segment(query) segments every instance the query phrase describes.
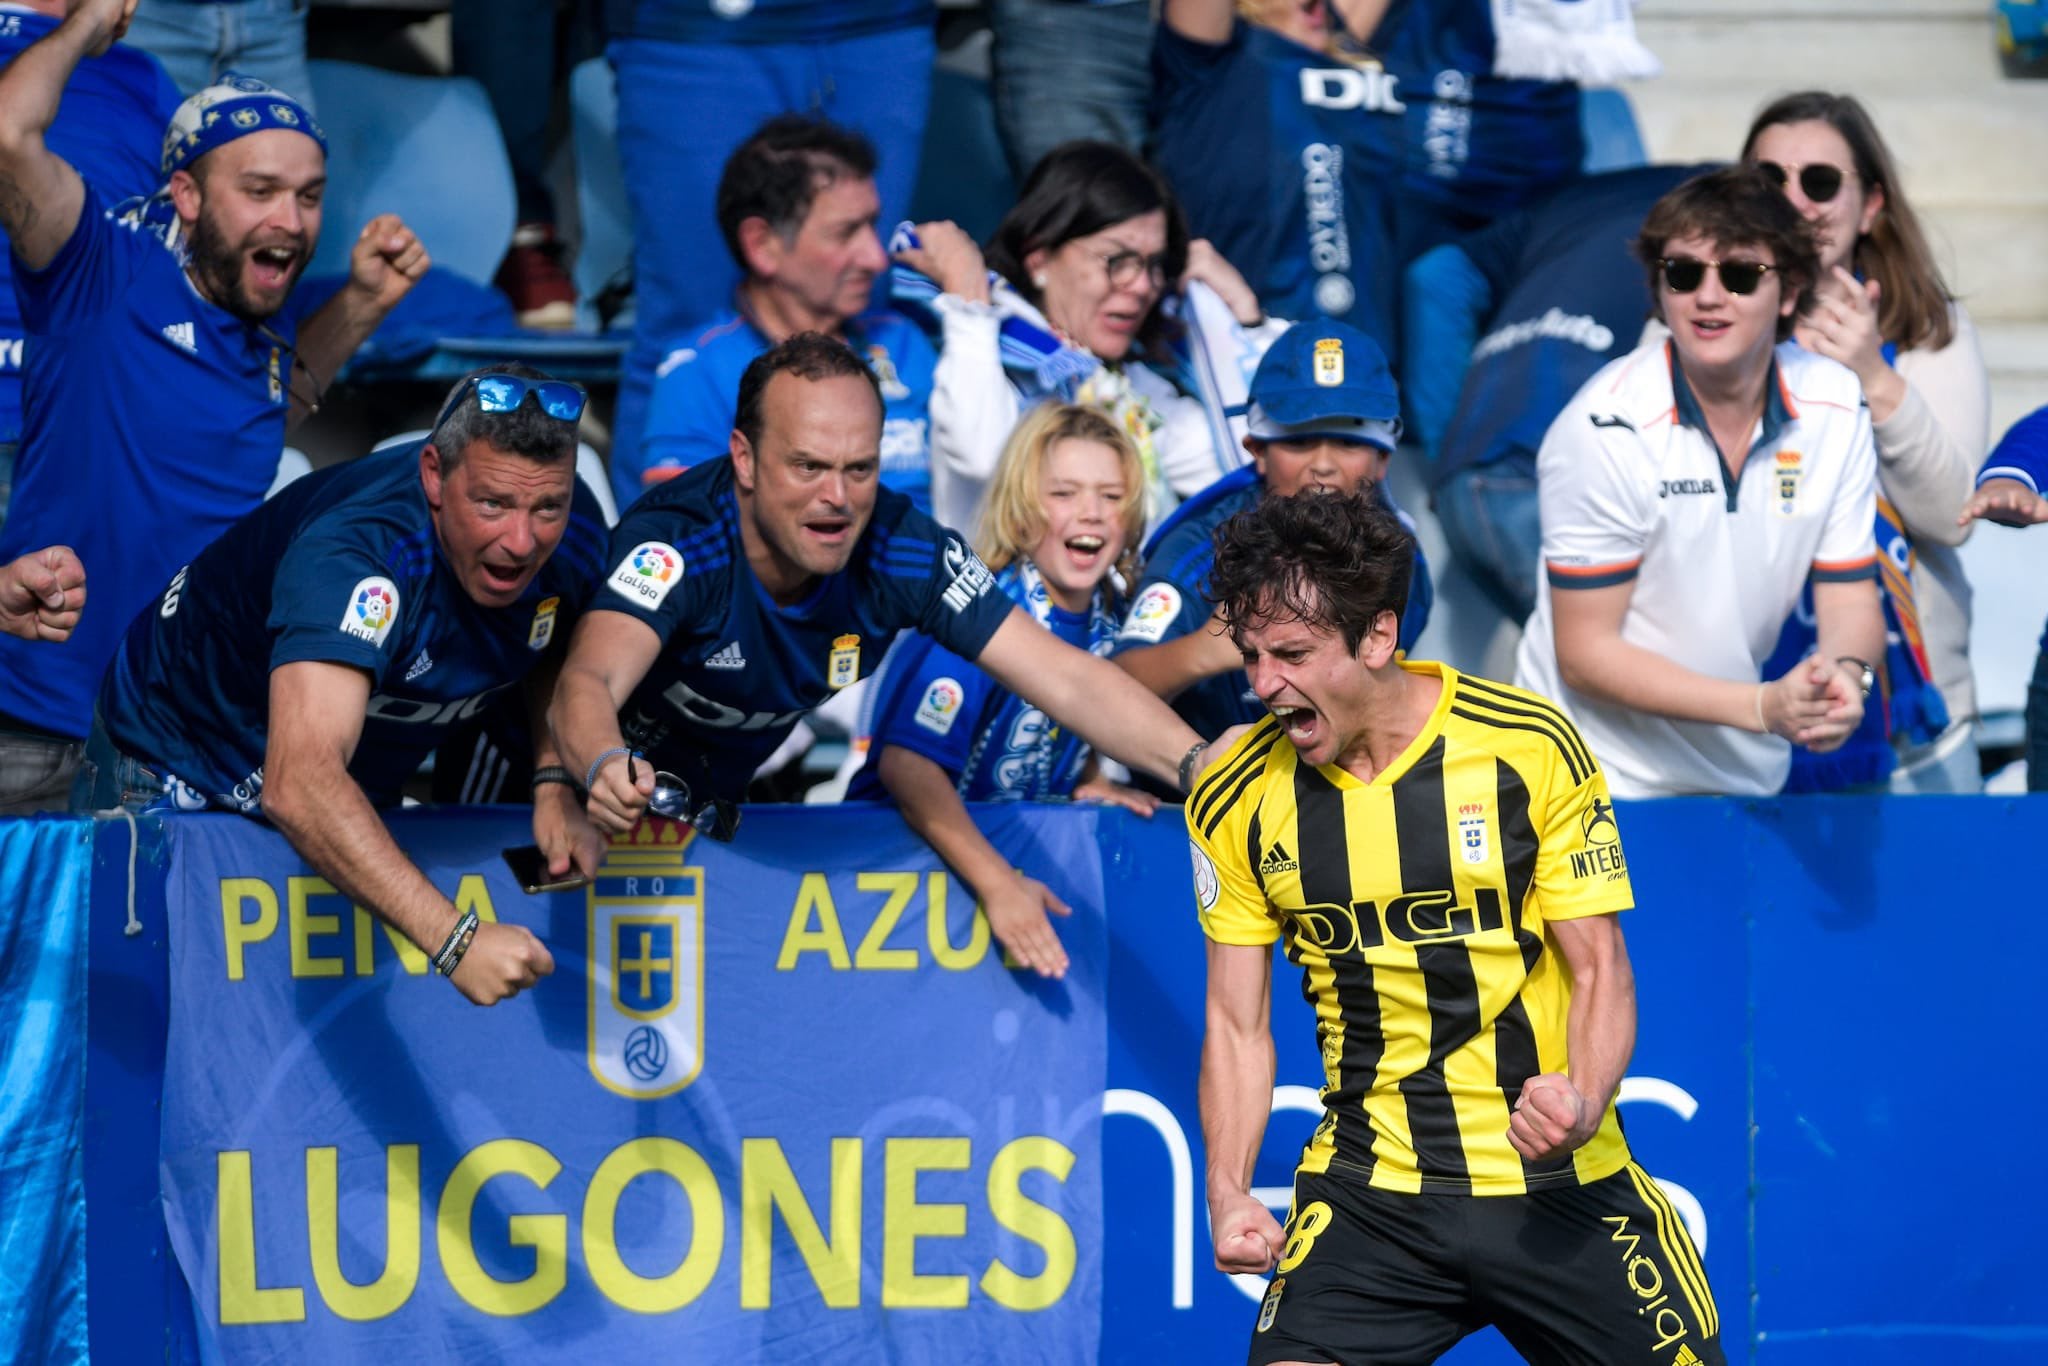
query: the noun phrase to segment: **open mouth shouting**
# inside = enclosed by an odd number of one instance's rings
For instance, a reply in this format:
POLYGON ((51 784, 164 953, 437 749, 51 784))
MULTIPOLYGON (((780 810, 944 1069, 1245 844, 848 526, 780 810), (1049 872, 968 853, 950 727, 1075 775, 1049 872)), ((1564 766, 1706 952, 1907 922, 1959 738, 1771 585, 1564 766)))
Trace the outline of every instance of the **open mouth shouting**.
POLYGON ((1083 534, 1068 538, 1062 543, 1073 568, 1085 572, 1094 570, 1100 563, 1106 543, 1103 537, 1083 534))
POLYGON ((1290 741, 1299 749, 1304 749, 1315 742, 1320 718, 1312 707, 1290 704, 1268 703, 1268 710, 1282 725, 1290 741))
POLYGON ((276 244, 256 248, 249 255, 249 272, 252 284, 258 289, 267 292, 281 292, 289 288, 296 269, 302 258, 299 250, 295 246, 276 244))

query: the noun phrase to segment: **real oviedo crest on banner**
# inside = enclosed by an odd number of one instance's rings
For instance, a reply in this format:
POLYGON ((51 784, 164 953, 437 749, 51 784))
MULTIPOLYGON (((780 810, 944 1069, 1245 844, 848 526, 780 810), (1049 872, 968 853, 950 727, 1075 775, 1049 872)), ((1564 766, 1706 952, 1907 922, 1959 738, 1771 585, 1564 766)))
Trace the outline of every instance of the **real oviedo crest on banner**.
POLYGON ((695 832, 652 818, 612 844, 588 893, 588 1060, 593 1076, 608 1089, 633 1099, 653 1099, 680 1091, 695 1079, 701 1067, 704 1011, 703 869, 685 864, 685 853, 695 832))

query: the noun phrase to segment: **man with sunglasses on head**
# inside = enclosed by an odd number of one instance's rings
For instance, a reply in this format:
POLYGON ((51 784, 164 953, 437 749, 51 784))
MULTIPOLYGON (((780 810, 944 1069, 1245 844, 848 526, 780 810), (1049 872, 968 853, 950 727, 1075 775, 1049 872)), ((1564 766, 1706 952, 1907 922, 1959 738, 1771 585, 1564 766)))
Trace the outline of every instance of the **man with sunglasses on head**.
POLYGON ((130 617, 172 571, 259 503, 274 480, 287 426, 317 406, 324 385, 427 268, 425 249, 397 217, 383 214, 362 229, 351 250, 349 281, 312 315, 299 320, 285 307, 317 244, 327 172, 325 139, 308 111, 285 93, 231 73, 178 106, 164 135, 158 193, 117 209, 109 185, 88 183, 47 141, 68 81, 80 61, 105 52, 125 31, 135 0, 75 0, 63 22, 0 70, 0 219, 15 258, 14 287, 26 332, 22 432, 9 517, 0 534, 0 563, 45 544, 72 545, 94 583, 94 602, 66 643, 31 645, 0 637, 0 736, 13 750, 41 749, 44 762, 0 771, 0 812, 61 807, 90 722, 92 695, 130 617))
POLYGON ((407 937, 475 1004, 495 1004, 553 970, 548 950, 522 926, 479 922, 458 910, 401 852, 377 815, 445 735, 502 691, 530 680, 535 703, 534 833, 554 875, 594 873, 602 848, 539 720, 572 621, 603 571, 603 514, 575 476, 576 424, 585 406, 582 390, 517 364, 474 372, 457 385, 426 440, 298 479, 199 554, 135 620, 103 682, 88 759, 89 808, 224 809, 267 818, 324 878, 407 937))
POLYGON ((1616 796, 1776 793, 1785 781, 1793 743, 1821 753, 1838 747, 1858 726, 1886 640, 1876 587, 1876 468, 1870 418, 1854 373, 1787 340, 1811 298, 1818 260, 1809 228, 1762 171, 1742 166, 1704 174, 1670 191, 1654 205, 1635 244, 1669 335, 1603 367, 1554 421, 1537 456, 1544 573, 1518 658, 1516 683, 1554 698, 1572 718, 1607 771, 1616 796), (1820 648, 1780 677, 1763 680, 1761 670, 1810 578, 1820 648))
POLYGON ((968 660, 1103 752, 1185 791, 1206 755, 1202 738, 1116 666, 1061 641, 1012 604, 963 538, 917 511, 906 496, 878 484, 884 406, 876 377, 853 352, 831 338, 804 332, 757 356, 741 379, 729 454, 656 487, 623 516, 612 537, 611 573, 578 627, 548 716, 565 762, 589 791, 589 816, 603 830, 627 831, 648 808, 662 772, 662 811, 728 839, 749 778, 807 712, 872 672, 900 629, 918 629, 968 660))

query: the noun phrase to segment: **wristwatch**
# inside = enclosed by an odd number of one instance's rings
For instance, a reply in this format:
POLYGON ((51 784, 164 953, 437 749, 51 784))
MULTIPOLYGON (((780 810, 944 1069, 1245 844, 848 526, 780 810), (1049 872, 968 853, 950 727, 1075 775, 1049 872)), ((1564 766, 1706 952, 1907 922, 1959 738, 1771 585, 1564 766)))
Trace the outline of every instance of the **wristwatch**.
POLYGON ((1851 656, 1841 656, 1836 659, 1838 664, 1847 667, 1858 676, 1862 696, 1866 698, 1870 695, 1877 681, 1875 670, 1871 664, 1857 657, 1851 656))

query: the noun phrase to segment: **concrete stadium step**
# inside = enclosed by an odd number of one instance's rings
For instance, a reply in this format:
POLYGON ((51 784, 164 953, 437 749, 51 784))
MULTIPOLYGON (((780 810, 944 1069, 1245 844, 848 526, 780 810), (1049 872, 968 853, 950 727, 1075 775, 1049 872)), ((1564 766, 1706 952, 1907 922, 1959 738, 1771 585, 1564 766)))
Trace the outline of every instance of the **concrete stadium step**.
POLYGON ((2016 419, 2048 404, 2048 321, 2014 322, 1991 321, 1980 325, 1981 339, 1991 383, 1991 430, 1994 443, 2016 419))
POLYGON ((1997 79, 2001 73, 1986 5, 1975 5, 1963 12, 1933 14, 1876 12, 1851 23, 1839 14, 1810 14, 1796 7, 1764 16, 1732 6, 1676 14, 1663 9, 1638 11, 1636 34, 1663 62, 1665 80, 1719 82, 1735 77, 1746 83, 1771 82, 1788 89, 1840 82, 1843 72, 1856 78, 1859 88, 1966 89, 1997 79))

